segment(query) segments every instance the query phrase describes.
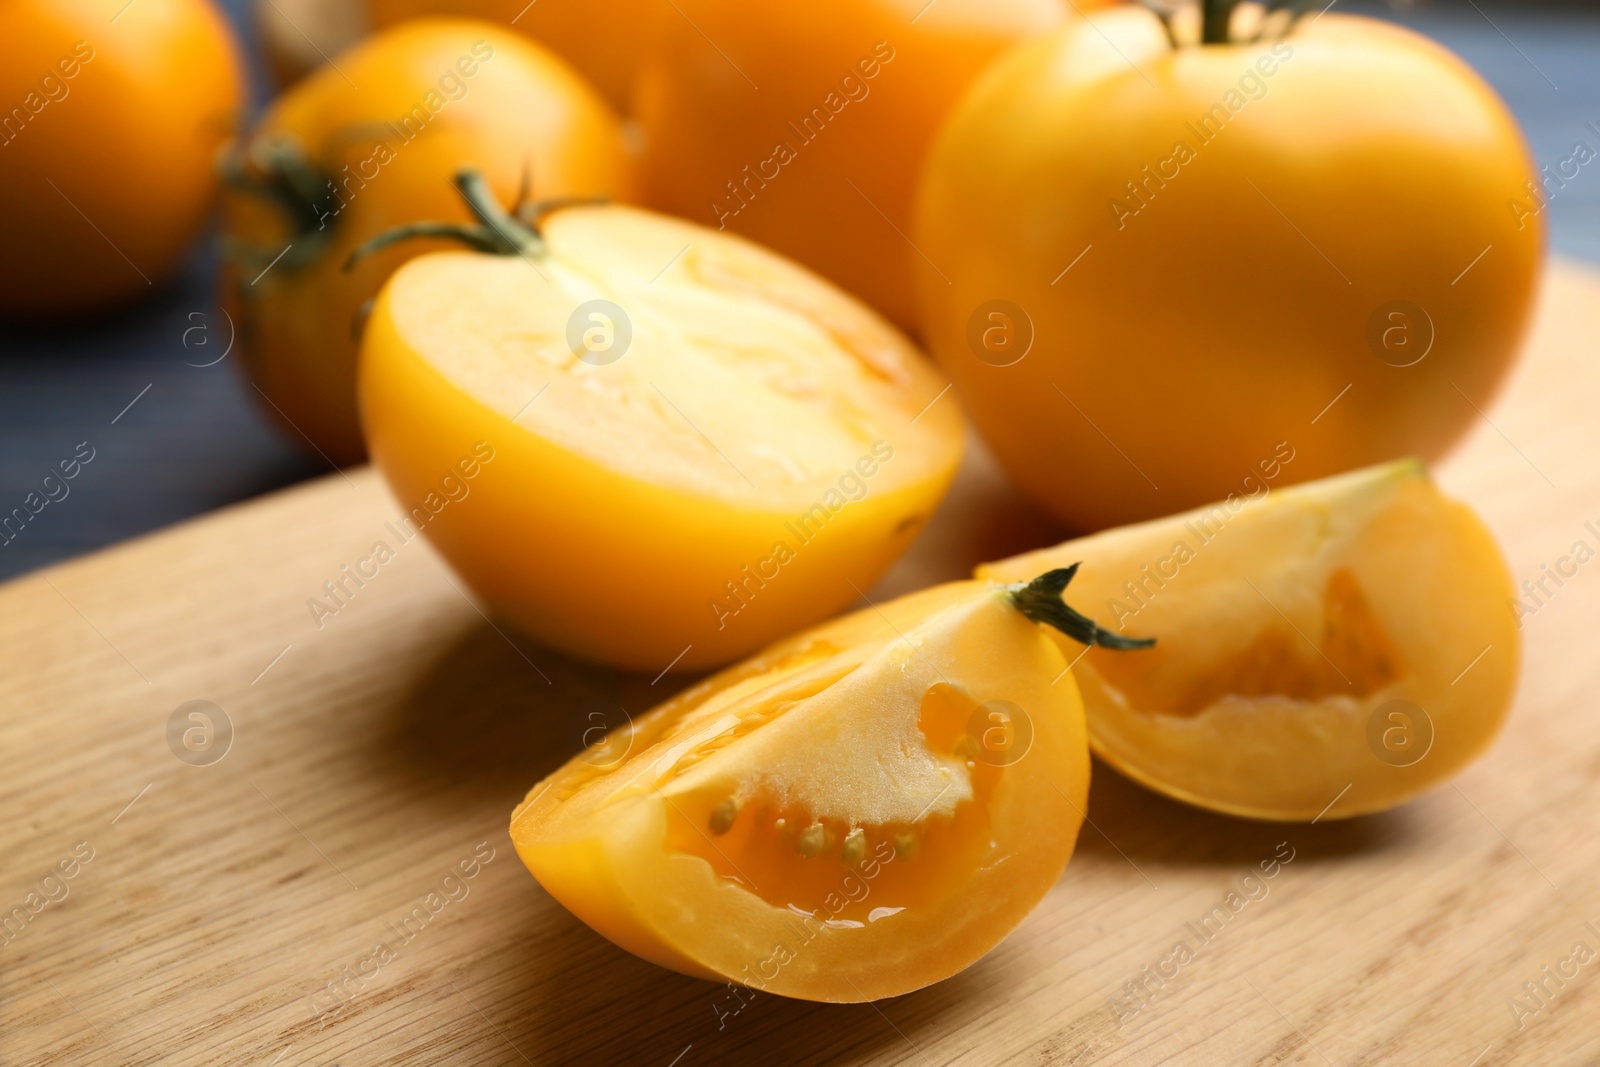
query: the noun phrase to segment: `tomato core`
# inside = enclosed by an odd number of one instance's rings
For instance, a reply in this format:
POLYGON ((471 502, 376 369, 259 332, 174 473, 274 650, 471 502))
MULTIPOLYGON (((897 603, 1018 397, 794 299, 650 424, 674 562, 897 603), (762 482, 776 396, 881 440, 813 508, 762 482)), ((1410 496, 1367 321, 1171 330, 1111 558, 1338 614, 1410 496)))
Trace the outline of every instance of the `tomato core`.
MULTIPOLYGON (((808 915, 822 907, 831 893, 844 899, 829 909, 831 928, 857 928, 892 915, 937 903, 977 864, 990 844, 990 801, 1007 748, 1004 736, 991 736, 985 752, 983 736, 974 737, 974 722, 1005 735, 1002 711, 991 712, 956 687, 942 682, 930 686, 922 696, 918 727, 931 752, 957 767, 952 788, 971 792, 949 812, 936 811, 937 797, 929 797, 929 814, 910 822, 857 823, 785 797, 779 785, 742 797, 698 793, 671 799, 667 823, 667 848, 703 859, 719 875, 775 906, 808 915), (862 880, 872 880, 871 903, 853 896, 862 880)), ((688 765, 769 720, 767 715, 747 716, 679 758, 688 765)))
POLYGON ((1320 630, 1304 631, 1276 613, 1250 644, 1233 658, 1213 664, 1202 673, 1162 670, 1162 658, 1170 653, 1158 646, 1148 658, 1136 664, 1118 657, 1107 657, 1099 672, 1138 706, 1174 716, 1193 717, 1227 698, 1285 697, 1307 703, 1341 695, 1364 700, 1405 677, 1400 653, 1382 624, 1361 586, 1348 568, 1339 568, 1330 575, 1322 595, 1320 630))

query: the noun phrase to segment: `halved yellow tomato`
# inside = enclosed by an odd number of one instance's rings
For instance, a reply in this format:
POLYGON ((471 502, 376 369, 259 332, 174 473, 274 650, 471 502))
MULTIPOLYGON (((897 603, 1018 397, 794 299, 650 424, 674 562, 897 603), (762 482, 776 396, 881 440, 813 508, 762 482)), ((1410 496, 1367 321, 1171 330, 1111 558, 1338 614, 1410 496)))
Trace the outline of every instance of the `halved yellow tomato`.
POLYGON ((359 372, 361 408, 370 452, 411 517, 474 589, 506 617, 544 642, 578 657, 651 672, 721 665, 843 608, 903 551, 936 506, 961 459, 962 421, 954 404, 937 403, 944 385, 905 338, 859 303, 804 270, 738 237, 622 206, 570 206, 513 220, 469 177, 480 226, 423 228, 434 236, 453 232, 485 252, 436 253, 411 260, 384 287, 367 325, 359 372))
POLYGON ((578 757, 534 788, 512 816, 511 835, 522 861, 552 895, 596 931, 645 959, 684 973, 796 998, 847 1003, 898 995, 949 977, 986 953, 1017 925, 1055 883, 1072 852, 1086 802, 1089 765, 1080 697, 1063 656, 1034 619, 1065 626, 1087 641, 1096 630, 1086 618, 1058 610, 1070 570, 1052 572, 1025 586, 969 581, 940 586, 848 616, 779 643, 669 701, 578 757))
POLYGON ((1281 821, 1345 817, 1389 808, 1444 780, 1486 749, 1506 716, 1517 673, 1520 645, 1508 568, 1491 534, 1469 507, 1443 496, 1418 461, 1405 461, 1272 492, 1258 482, 1254 492, 1184 514, 1109 531, 979 568, 979 576, 1002 581, 1030 575, 1067 560, 1086 564, 1074 598, 1097 609, 1108 624, 1161 634, 1161 645, 1137 658, 1122 658, 1058 637, 1083 691, 1093 750, 1114 766, 1155 790, 1216 811, 1281 821))

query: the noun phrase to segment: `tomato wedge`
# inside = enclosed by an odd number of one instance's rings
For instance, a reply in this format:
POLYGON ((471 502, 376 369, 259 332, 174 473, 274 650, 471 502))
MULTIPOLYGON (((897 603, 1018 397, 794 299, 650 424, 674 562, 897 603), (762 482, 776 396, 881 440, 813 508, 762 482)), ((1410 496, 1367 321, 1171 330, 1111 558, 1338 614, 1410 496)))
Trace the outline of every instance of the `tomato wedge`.
POLYGON ((1081 701, 1066 661, 1034 617, 1089 637, 1092 622, 1057 610, 1069 570, 1058 570, 1024 586, 960 581, 872 607, 792 637, 686 691, 574 759, 531 791, 512 816, 511 835, 522 861, 549 892, 593 929, 645 959, 684 973, 811 1001, 852 1002, 904 994, 954 974, 985 954, 1022 920, 1056 881, 1072 852, 1088 795, 1089 763, 1081 701))
POLYGON ((1510 574, 1494 538, 1470 508, 1441 494, 1419 461, 1403 461, 1280 490, 1265 489, 1184 514, 1104 532, 979 568, 980 575, 997 580, 1018 578, 1067 560, 1086 562, 1073 596, 1112 624, 1161 634, 1161 646, 1134 661, 1057 636, 1079 679, 1095 753, 1143 784, 1187 802, 1229 813, 1280 821, 1346 817, 1389 808, 1445 780, 1486 749, 1506 719, 1521 651, 1510 574))

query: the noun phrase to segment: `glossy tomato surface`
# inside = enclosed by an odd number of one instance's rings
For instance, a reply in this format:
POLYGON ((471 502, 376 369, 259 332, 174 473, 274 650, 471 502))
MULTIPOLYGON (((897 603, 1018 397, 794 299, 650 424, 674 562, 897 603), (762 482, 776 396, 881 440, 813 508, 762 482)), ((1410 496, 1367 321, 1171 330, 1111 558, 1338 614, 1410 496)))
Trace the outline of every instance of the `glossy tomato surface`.
POLYGON ((1406 29, 1335 11, 1254 43, 1172 46, 1154 15, 1131 4, 1026 45, 999 63, 967 97, 938 140, 921 191, 914 239, 928 261, 917 261, 927 342, 956 383, 974 421, 1019 484, 1067 525, 1086 531, 1175 512, 1223 497, 1287 440, 1298 456, 1283 478, 1298 482, 1408 455, 1435 459, 1487 410, 1524 336, 1540 272, 1544 230, 1529 152, 1508 109, 1457 56, 1406 29))

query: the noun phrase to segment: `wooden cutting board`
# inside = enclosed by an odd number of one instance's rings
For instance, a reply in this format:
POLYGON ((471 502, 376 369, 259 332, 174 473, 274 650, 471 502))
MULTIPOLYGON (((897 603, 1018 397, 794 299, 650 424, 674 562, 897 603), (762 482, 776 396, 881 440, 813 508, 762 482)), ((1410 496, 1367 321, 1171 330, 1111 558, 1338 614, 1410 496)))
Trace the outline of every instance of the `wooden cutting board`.
MULTIPOLYGON (((409 543, 319 629, 306 603, 381 538, 398 508, 370 470, 342 473, 0 586, 0 909, 0 1064, 238 1065, 617 1063, 686 1067, 714 1064, 1309 1064, 1572 1065, 1600 1063, 1600 654, 1600 562, 1580 568, 1526 623, 1526 664, 1514 715, 1495 749, 1456 781, 1395 812, 1346 822, 1274 826, 1209 815, 1154 796, 1097 766, 1088 825, 1065 877, 1023 927, 980 964, 944 984, 893 1001, 836 1008, 758 996, 740 1010, 726 989, 659 970, 611 946, 567 914, 522 869, 505 836, 510 808, 568 753, 587 712, 608 701, 639 712, 682 683, 588 669, 498 629, 469 601, 424 541, 409 543), (184 729, 206 730, 211 744, 182 762, 184 729), (1199 926, 1235 892, 1228 922, 1199 926), (1277 858, 1273 879, 1244 879, 1277 858)), ((1600 536, 1600 448, 1600 272, 1559 262, 1550 276, 1538 329, 1512 387, 1440 475, 1450 490, 1476 505, 1501 537, 1520 581, 1600 536)), ((879 588, 885 595, 965 573, 974 562, 1056 536, 977 453, 920 545, 879 588)))

